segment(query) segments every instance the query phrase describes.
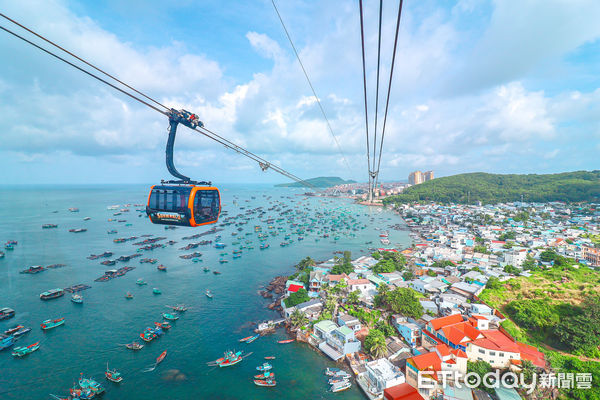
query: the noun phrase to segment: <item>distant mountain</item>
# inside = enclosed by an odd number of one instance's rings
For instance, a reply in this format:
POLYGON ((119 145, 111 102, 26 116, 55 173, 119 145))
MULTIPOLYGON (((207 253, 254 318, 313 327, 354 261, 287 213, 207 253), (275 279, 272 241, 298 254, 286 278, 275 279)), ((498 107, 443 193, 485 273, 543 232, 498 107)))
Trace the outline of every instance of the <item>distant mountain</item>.
POLYGON ((518 201, 522 199, 527 202, 547 202, 554 201, 577 202, 600 202, 600 170, 593 171, 581 171, 552 174, 534 174, 520 175, 510 174, 468 173, 434 179, 405 189, 401 194, 384 199, 384 203, 404 203, 414 201, 433 201, 443 203, 478 203, 489 204, 518 201))
MULTIPOLYGON (((319 177, 315 178, 311 178, 304 181, 316 187, 329 187, 344 184, 357 183, 352 180, 344 180, 338 177, 319 177)), ((298 181, 293 183, 287 183, 275 185, 277 187, 307 187, 298 181)))

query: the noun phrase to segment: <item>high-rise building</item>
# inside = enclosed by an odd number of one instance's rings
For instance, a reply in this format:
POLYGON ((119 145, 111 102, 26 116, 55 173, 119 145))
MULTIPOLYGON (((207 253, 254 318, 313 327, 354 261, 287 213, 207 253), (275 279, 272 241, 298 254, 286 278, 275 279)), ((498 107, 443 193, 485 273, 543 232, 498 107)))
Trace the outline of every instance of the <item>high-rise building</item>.
POLYGON ((434 179, 434 173, 431 169, 430 171, 423 172, 419 171, 415 171, 410 173, 408 179, 410 184, 412 185, 416 185, 424 182, 430 180, 434 179))

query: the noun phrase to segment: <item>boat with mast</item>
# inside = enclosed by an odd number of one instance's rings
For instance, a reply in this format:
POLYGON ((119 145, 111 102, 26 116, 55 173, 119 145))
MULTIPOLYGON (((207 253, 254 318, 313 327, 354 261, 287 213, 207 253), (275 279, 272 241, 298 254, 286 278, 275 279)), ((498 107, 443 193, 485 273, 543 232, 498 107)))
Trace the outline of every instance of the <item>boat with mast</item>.
POLYGON ((40 347, 40 343, 39 341, 35 343, 28 346, 20 347, 15 347, 13 350, 12 355, 16 357, 23 357, 39 349, 40 347))
POLYGON ((119 383, 123 381, 123 378, 121 374, 115 369, 114 368, 113 370, 109 369, 109 366, 107 361, 107 368, 105 373, 105 377, 110 381, 115 383, 119 383))

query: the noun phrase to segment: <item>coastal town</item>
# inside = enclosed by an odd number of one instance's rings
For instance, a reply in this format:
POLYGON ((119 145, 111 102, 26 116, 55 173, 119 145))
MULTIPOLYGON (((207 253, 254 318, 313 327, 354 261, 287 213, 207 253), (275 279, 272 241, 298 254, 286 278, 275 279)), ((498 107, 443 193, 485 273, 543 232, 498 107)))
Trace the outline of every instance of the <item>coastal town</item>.
MULTIPOLYGON (((279 309, 283 319, 274 323, 286 323, 291 334, 352 372, 355 381, 368 399, 424 399, 499 400, 557 398, 561 394, 573 398, 571 389, 583 393, 592 387, 592 373, 566 374, 550 362, 548 354, 552 347, 535 341, 514 323, 523 319, 509 317, 490 293, 494 290, 514 290, 519 279, 534 279, 540 274, 555 273, 554 287, 571 279, 570 272, 596 277, 594 269, 600 267, 600 214, 593 205, 580 204, 515 202, 495 205, 443 205, 432 203, 398 204, 391 206, 404 220, 412 238, 412 246, 400 249, 388 240, 388 231, 382 229, 379 238, 381 248, 370 248, 372 254, 353 259, 350 252, 337 251, 338 256, 319 263, 307 257, 297 265, 295 275, 274 279, 262 294, 274 300, 268 307, 279 309), (465 375, 497 372, 503 376, 510 372, 527 376, 530 384, 533 374, 547 380, 527 387, 526 383, 490 387, 466 385, 465 375)), ((273 321, 259 325, 257 332, 266 332, 274 326, 273 321)), ((597 286, 591 286, 591 293, 597 293, 597 286)))

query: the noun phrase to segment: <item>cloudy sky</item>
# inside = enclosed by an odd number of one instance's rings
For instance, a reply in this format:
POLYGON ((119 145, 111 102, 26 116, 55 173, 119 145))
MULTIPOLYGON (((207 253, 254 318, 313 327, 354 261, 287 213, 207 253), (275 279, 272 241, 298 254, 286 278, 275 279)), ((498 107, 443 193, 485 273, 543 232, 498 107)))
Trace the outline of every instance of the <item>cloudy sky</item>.
MULTIPOLYGON (((326 125, 269 0, 123 1, 0 0, 0 11, 64 46, 165 104, 197 113, 209 128, 301 177, 336 176, 364 181, 367 177, 358 1, 279 0, 278 5, 349 164, 343 160, 326 125)), ((600 168, 600 4, 597 0, 405 1, 381 169, 382 180, 405 180, 409 171, 433 169, 438 176, 477 171, 508 173, 541 173, 600 168)), ((44 182, 145 183, 168 177, 164 162, 167 122, 166 118, 0 30, 0 183, 44 182)), ((262 173, 258 165, 185 128, 180 128, 176 145, 176 165, 186 175, 215 182, 282 182, 286 179, 272 172, 262 173)), ((378 0, 365 0, 367 61, 370 109, 374 110, 376 65, 378 0)), ((382 53, 382 88, 386 87, 395 27, 396 0, 385 0, 382 53)), ((0 25, 25 34, 4 19, 0 25)))

